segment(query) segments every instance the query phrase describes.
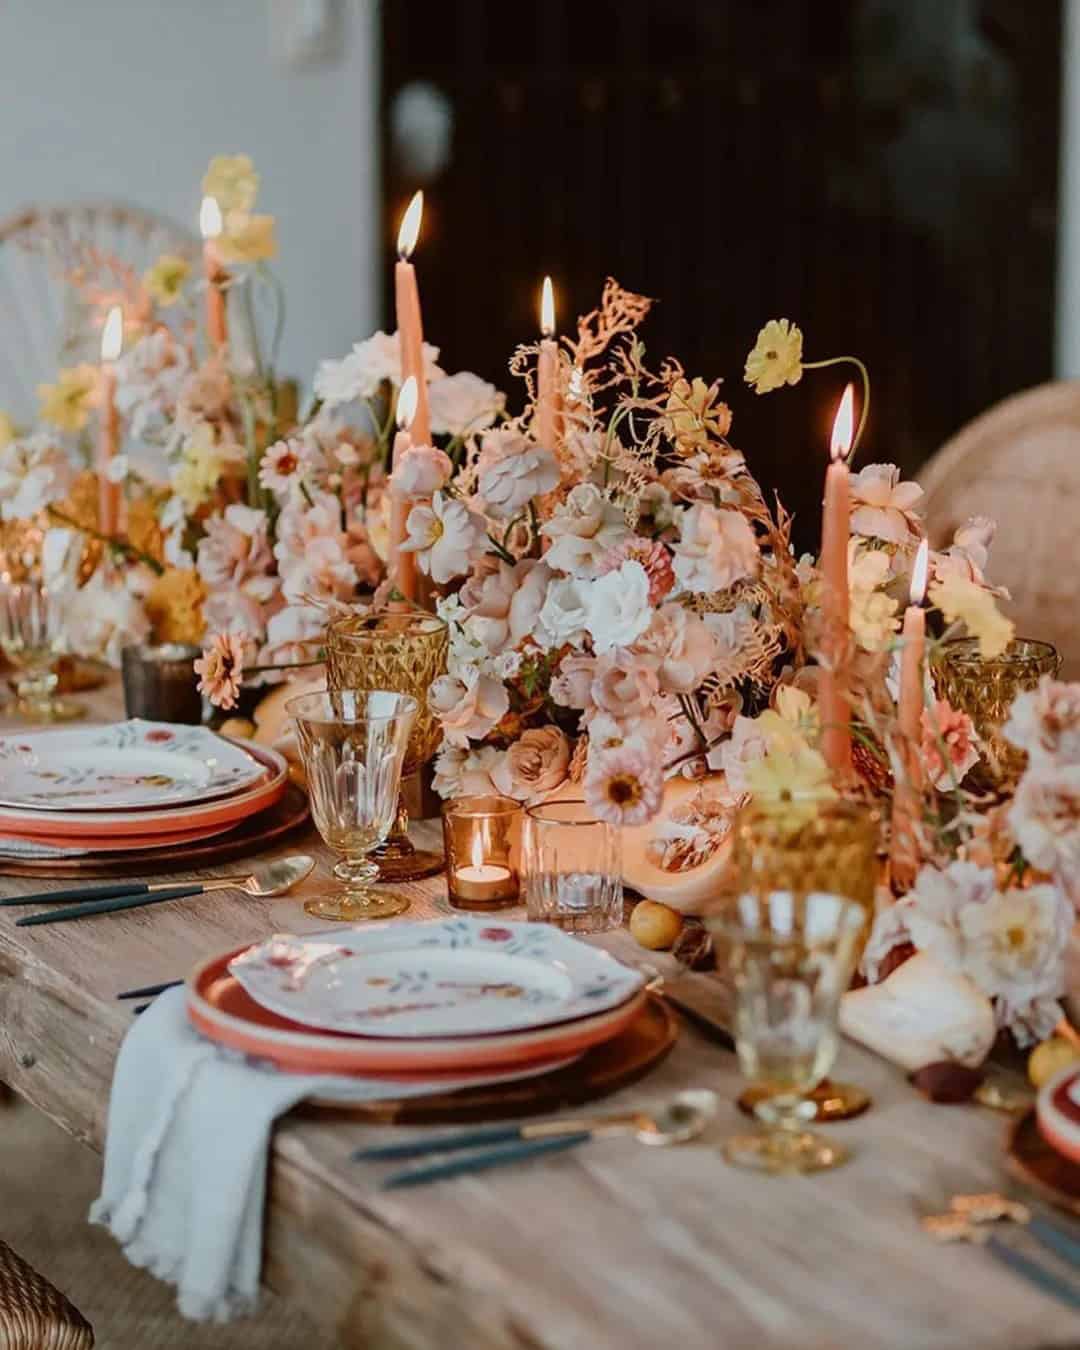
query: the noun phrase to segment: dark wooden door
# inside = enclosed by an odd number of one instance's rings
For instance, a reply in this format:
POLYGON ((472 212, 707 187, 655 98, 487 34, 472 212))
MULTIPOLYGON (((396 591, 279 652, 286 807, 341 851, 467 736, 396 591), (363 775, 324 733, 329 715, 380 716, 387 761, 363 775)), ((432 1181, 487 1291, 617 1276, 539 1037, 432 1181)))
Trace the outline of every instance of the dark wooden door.
POLYGON ((725 378, 735 417, 733 436, 759 474, 798 513, 797 541, 814 543, 829 423, 843 377, 832 372, 763 399, 741 386, 742 363, 761 321, 788 316, 804 327, 808 357, 858 352, 873 369, 874 401, 863 462, 891 458, 912 472, 957 426, 1003 395, 1051 376, 1061 6, 968 0, 627 0, 460 0, 442 5, 386 0, 382 5, 386 276, 399 214, 416 185, 426 189, 427 212, 417 260, 428 335, 442 346, 448 369, 471 368, 520 398, 505 368, 515 343, 536 336, 538 283, 545 271, 554 276, 564 320, 594 304, 605 274, 660 300, 645 332, 653 356, 675 353, 691 374, 725 378))

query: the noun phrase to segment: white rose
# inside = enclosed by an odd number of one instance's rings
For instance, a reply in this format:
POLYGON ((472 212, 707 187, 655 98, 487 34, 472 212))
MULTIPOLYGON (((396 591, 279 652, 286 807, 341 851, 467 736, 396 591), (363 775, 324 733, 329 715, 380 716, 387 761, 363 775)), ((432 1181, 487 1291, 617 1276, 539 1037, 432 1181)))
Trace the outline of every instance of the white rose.
POLYGON ((558 647, 567 644, 579 645, 588 623, 589 611, 587 584, 572 578, 555 578, 549 583, 533 635, 546 647, 558 647))
POLYGON ((636 561, 628 560, 617 569, 590 583, 588 598, 588 618, 586 626, 597 652, 602 653, 617 647, 630 645, 648 628, 653 612, 649 599, 649 578, 644 568, 636 561))

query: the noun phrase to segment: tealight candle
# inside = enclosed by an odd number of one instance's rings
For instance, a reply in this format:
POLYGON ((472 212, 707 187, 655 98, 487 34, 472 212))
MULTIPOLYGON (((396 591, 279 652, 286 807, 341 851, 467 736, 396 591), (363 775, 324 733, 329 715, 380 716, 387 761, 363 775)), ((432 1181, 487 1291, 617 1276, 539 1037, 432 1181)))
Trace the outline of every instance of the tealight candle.
POLYGON ((481 910, 499 909, 518 903, 519 881, 513 858, 518 848, 521 816, 520 804, 513 799, 492 795, 463 797, 447 803, 443 810, 443 819, 448 895, 451 905, 458 909, 481 910))

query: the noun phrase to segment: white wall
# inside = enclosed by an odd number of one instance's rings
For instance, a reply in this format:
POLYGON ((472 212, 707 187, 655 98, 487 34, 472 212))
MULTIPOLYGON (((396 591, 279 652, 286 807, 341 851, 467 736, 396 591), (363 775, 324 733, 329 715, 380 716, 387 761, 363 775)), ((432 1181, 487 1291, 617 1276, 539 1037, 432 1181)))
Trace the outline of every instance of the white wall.
POLYGON ((377 323, 377 282, 380 259, 375 34, 376 0, 324 0, 331 12, 338 3, 342 38, 331 60, 298 69, 283 67, 271 38, 275 21, 320 12, 320 0, 8 0, 0 6, 0 216, 28 204, 113 199, 147 206, 196 228, 201 178, 213 154, 249 152, 262 176, 259 208, 278 217, 279 257, 274 266, 287 291, 288 312, 281 369, 308 385, 316 359, 342 353, 377 323))

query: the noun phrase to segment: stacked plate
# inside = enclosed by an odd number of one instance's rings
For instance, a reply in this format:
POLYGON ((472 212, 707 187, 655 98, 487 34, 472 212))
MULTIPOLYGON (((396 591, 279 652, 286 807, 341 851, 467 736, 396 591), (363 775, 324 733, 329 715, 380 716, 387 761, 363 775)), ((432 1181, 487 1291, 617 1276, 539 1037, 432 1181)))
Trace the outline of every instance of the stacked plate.
POLYGON ((285 760, 273 750, 231 742, 202 727, 134 720, 114 724, 33 732, 21 731, 0 737, 0 860, 35 861, 129 857, 195 844, 237 829, 276 805, 289 785, 285 760))
POLYGON ((646 998, 643 976, 606 954, 548 925, 464 918, 399 924, 380 930, 345 930, 305 937, 279 937, 205 961, 188 981, 188 1017, 207 1037, 291 1071, 401 1078, 500 1072, 527 1074, 554 1067, 621 1033, 640 1013, 646 998))
POLYGON ((1071 1163, 1080 1165, 1080 1065, 1074 1064, 1063 1070, 1041 1088, 1038 1096, 1036 1108, 1039 1129, 1043 1137, 1058 1154, 1071 1163))

